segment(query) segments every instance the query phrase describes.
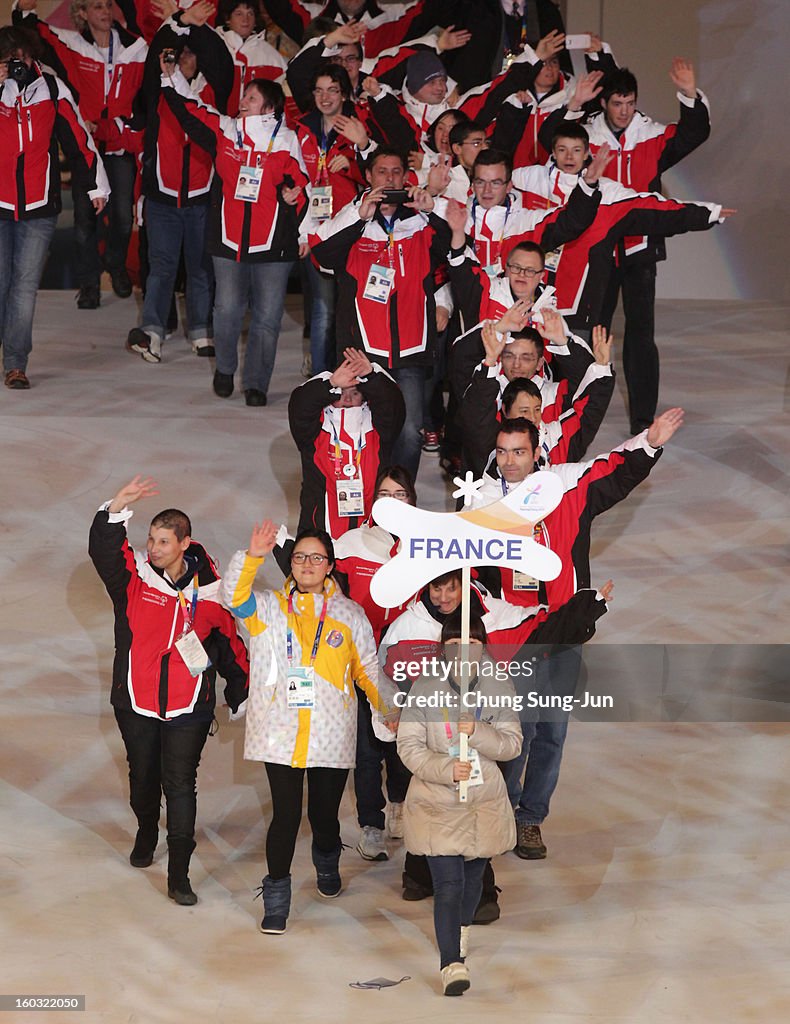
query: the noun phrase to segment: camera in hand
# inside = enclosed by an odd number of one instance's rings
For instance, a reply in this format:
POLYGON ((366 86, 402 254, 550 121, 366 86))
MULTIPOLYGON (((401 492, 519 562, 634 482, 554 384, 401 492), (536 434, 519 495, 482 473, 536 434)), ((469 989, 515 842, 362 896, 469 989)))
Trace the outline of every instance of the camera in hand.
POLYGON ((389 204, 394 205, 404 203, 410 200, 410 196, 408 190, 404 189, 385 189, 380 203, 385 205, 389 204))
POLYGON ((25 81, 27 79, 29 70, 25 61, 17 58, 13 58, 8 60, 7 64, 8 68, 8 77, 14 80, 18 83, 25 81))
POLYGON ((177 61, 177 55, 175 49, 170 48, 166 48, 162 50, 162 56, 164 63, 171 65, 175 65, 177 61))

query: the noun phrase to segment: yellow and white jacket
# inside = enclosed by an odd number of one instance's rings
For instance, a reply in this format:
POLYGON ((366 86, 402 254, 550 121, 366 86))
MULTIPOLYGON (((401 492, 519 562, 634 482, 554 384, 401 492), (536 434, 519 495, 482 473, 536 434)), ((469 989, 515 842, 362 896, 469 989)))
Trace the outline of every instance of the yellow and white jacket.
MULTIPOLYGON (((351 768, 355 763, 357 720, 355 684, 364 691, 374 711, 383 716, 394 711, 394 686, 379 672, 373 631, 361 607, 343 595, 334 580, 328 577, 323 588, 327 599, 327 613, 315 661, 314 708, 293 709, 287 706, 287 679, 289 667, 287 651, 288 601, 294 582, 289 576, 281 590, 253 592, 253 582, 263 560, 239 550, 233 557, 222 580, 220 599, 250 632, 250 680, 246 719, 244 757, 301 768, 320 767, 351 768)), ((324 595, 294 591, 293 633, 293 666, 307 666, 319 623, 324 595)))

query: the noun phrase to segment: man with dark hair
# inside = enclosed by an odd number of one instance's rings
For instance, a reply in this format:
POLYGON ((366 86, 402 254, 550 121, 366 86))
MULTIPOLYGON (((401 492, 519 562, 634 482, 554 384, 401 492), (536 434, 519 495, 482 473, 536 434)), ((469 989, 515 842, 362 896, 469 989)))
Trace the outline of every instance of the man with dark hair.
MULTIPOLYGON (((594 154, 605 144, 611 153, 604 175, 639 193, 661 193, 662 174, 698 148, 710 136, 710 111, 707 97, 697 89, 695 72, 691 61, 675 57, 668 76, 676 88, 680 109, 679 121, 668 125, 658 123, 637 109, 638 87, 636 78, 628 68, 621 68, 604 76, 599 72, 581 77, 565 116, 569 118, 581 117, 591 101, 598 97, 602 109, 586 123, 590 152, 594 154)), ((617 241, 617 262, 612 270, 602 302, 601 323, 610 324, 622 290, 625 327, 623 342, 623 363, 628 392, 632 432, 636 432, 651 422, 657 408, 659 384, 659 356, 655 341, 655 284, 658 262, 667 259, 664 236, 657 226, 651 234, 631 233, 617 241)))
POLYGON ((130 804, 139 824, 130 859, 131 866, 145 868, 152 863, 157 844, 162 793, 166 800, 168 859, 168 896, 182 906, 198 902, 189 882, 188 868, 195 845, 196 775, 203 747, 214 720, 216 673, 226 679, 225 698, 234 714, 247 699, 249 665, 245 648, 238 636, 232 616, 218 602, 219 576, 215 565, 202 546, 192 540, 189 516, 177 509, 166 509, 154 517, 148 532, 147 553, 135 552, 128 544, 126 529, 133 503, 158 493, 154 480, 136 476, 96 513, 90 532, 89 555, 113 602, 115 617, 115 651, 111 700, 126 750, 129 767, 130 804))
POLYGON ((420 460, 425 381, 433 365, 437 333, 434 273, 445 260, 450 237, 446 222, 434 214, 434 199, 427 190, 411 187, 406 204, 400 195, 388 200, 388 190, 403 191, 405 163, 401 152, 382 146, 370 157, 365 173, 369 189, 320 226, 311 240, 311 252, 319 264, 335 273, 338 289, 336 335, 343 345, 363 349, 371 361, 385 367, 401 387, 406 407, 406 421, 392 452, 392 460, 405 466, 416 477, 420 460))
MULTIPOLYGON (((593 519, 625 498, 652 471, 665 445, 683 423, 683 409, 672 408, 657 418, 649 428, 612 451, 585 462, 554 465, 547 468, 559 476, 565 492, 560 504, 534 527, 533 539, 554 551, 561 558, 562 570, 555 580, 542 582, 508 568, 500 570, 502 595, 510 602, 518 591, 520 604, 547 602, 553 609, 567 602, 580 589, 590 586, 590 533, 593 519)), ((521 757, 509 763, 505 771, 509 794, 515 811, 518 836, 516 852, 523 859, 541 859, 547 855, 540 828, 549 810, 549 803, 558 780, 568 718, 557 720, 523 721, 524 741, 521 757), (520 778, 528 754, 529 760, 523 786, 520 778)), ((496 440, 496 464, 474 502, 474 508, 489 504, 518 486, 537 466, 539 436, 537 427, 525 418, 511 418, 501 422, 496 440)), ((577 651, 567 650, 546 661, 541 685, 573 692, 581 663, 577 651)))

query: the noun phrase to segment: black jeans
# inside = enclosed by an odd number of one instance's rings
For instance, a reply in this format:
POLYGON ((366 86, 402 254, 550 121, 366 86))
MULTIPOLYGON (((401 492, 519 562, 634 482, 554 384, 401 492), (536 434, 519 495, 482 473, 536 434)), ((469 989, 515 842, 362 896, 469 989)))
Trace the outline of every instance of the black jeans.
POLYGON ((659 388, 659 355, 655 340, 655 301, 656 263, 628 265, 612 270, 602 309, 602 321, 609 328, 617 305, 618 295, 621 290, 625 320, 622 355, 623 369, 627 388, 631 429, 634 435, 650 425, 655 417, 659 388))
POLYGON ((103 265, 107 270, 115 271, 126 267, 127 252, 132 229, 133 215, 133 196, 136 168, 134 157, 130 154, 105 157, 104 163, 111 190, 111 195, 103 215, 98 216, 86 191, 72 186, 76 250, 76 268, 79 287, 98 286, 101 270, 99 251, 100 232, 104 241, 103 265), (106 230, 101 230, 105 216, 107 221, 106 230))
POLYGON ((357 689, 358 717, 356 759, 354 781, 359 827, 371 826, 383 830, 385 826, 384 808, 386 803, 382 787, 381 762, 385 761, 387 773, 387 794, 391 803, 402 803, 405 799, 411 775, 398 756, 396 743, 379 740, 373 732, 370 706, 365 696, 357 689))
POLYGON ((141 715, 131 710, 115 708, 115 716, 126 748, 130 786, 130 804, 140 824, 158 822, 162 792, 165 796, 168 839, 194 840, 196 815, 196 775, 201 755, 211 724, 210 720, 184 724, 176 724, 141 715))
POLYGON ((306 772, 308 781, 308 818, 316 847, 323 852, 330 853, 340 847, 339 808, 348 775, 348 769, 318 767, 305 769, 265 762, 272 798, 273 814, 266 840, 266 853, 268 874, 274 881, 289 875, 302 814, 304 777, 306 772))
POLYGON ((484 871, 489 862, 485 857, 466 860, 460 855, 448 856, 431 856, 427 858, 433 882, 434 896, 434 923, 442 969, 451 963, 460 962, 460 925, 470 926, 482 892, 484 871))

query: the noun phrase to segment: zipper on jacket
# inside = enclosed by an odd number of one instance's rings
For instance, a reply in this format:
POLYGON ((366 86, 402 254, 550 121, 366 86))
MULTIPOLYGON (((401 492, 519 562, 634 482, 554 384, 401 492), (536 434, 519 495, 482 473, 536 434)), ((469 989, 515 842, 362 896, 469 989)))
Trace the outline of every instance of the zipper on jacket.
POLYGON ((34 141, 33 140, 32 117, 29 107, 26 110, 28 129, 28 137, 30 142, 34 141))
POLYGON ((116 66, 117 74, 116 84, 115 89, 115 98, 118 99, 120 94, 121 87, 122 81, 121 83, 123 72, 123 66, 116 66))

